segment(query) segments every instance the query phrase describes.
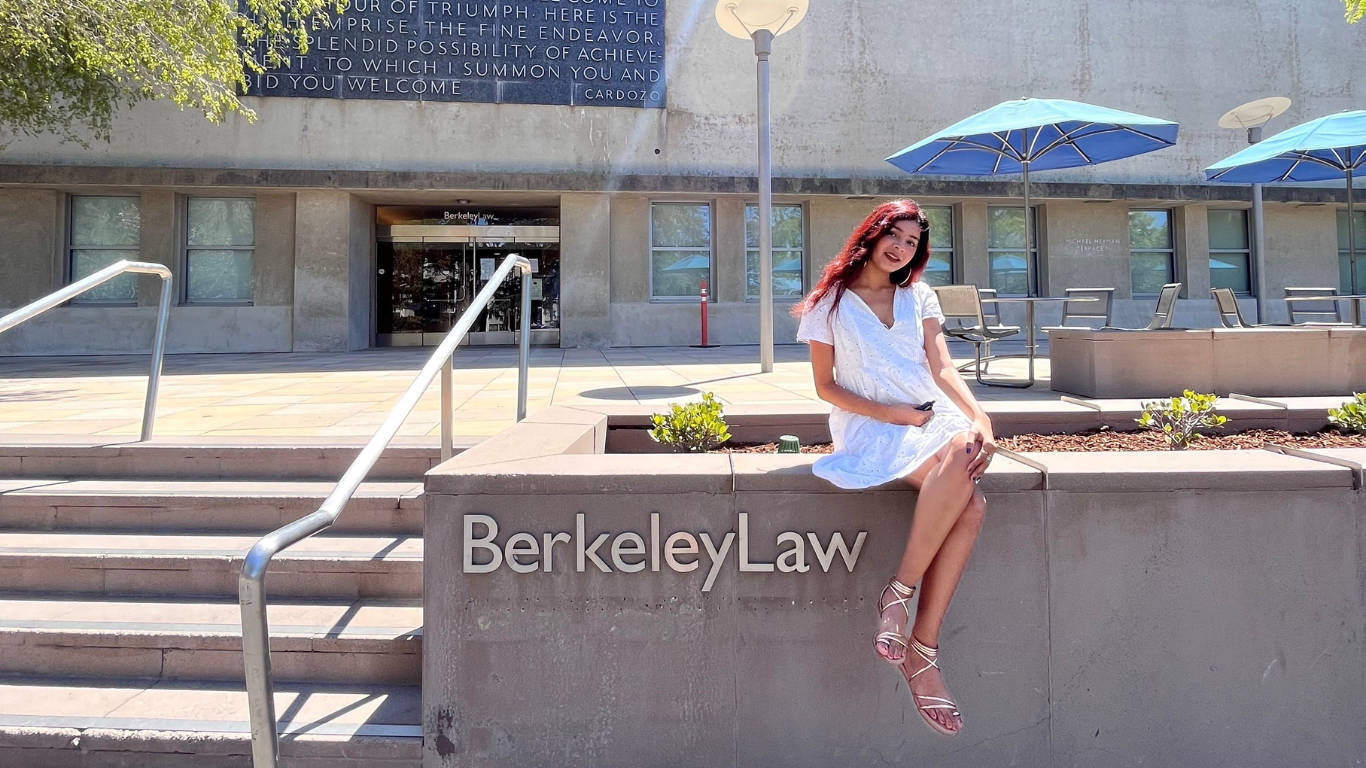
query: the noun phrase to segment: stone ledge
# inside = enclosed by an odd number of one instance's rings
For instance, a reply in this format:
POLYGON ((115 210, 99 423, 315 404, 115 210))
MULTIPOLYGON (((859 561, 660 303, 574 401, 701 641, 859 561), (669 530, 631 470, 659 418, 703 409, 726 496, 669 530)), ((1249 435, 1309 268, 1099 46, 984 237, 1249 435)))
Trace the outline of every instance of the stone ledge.
POLYGON ((1311 488, 1352 488, 1352 471, 1301 458, 1285 456, 1264 450, 1213 450, 1207 451, 1134 452, 1057 452, 1024 454, 1047 468, 1049 490, 1086 492, 1208 490, 1248 491, 1255 490, 1299 490, 1311 488))
MULTIPOLYGON (((662 493, 798 490, 806 492, 837 492, 836 488, 811 474, 809 466, 820 457, 810 454, 787 456, 745 453, 689 455, 666 453, 604 453, 610 424, 636 421, 649 406, 613 410, 554 408, 515 426, 428 472, 426 491, 433 493, 541 494, 613 492, 628 490, 662 493)), ((1044 466, 1049 490, 1093 491, 1213 489, 1236 490, 1281 490, 1352 487, 1354 470, 1263 450, 1242 451, 1126 452, 1051 452, 1020 454, 1044 466)), ((1044 490, 1046 482, 1037 469, 1004 456, 987 471, 981 485, 985 492, 1044 490)), ((1060 418, 1108 422, 1130 421, 1139 414, 1139 400, 1095 401, 1101 411, 1060 401, 1060 418)), ((1287 409, 1238 400, 1238 406, 1223 411, 1244 421, 1284 428, 1287 409)), ((824 419, 818 411, 792 415, 755 412, 746 415, 778 426, 824 419)), ((1049 414, 1049 409, 1035 408, 1031 414, 1049 414)), ((871 491, 898 491, 894 486, 871 491)))
MULTIPOLYGON (((187 186, 293 189, 320 188, 351 190, 464 190, 486 188, 488 174, 464 171, 420 171, 218 168, 27 164, 0 164, 0 184, 187 186)), ((499 175, 499 189, 537 191, 553 190, 574 191, 614 189, 620 192, 685 192, 757 194, 757 180, 752 176, 700 176, 680 174, 610 174, 566 171, 508 173, 499 175)), ((913 178, 903 175, 879 177, 777 176, 772 179, 773 194, 904 196, 925 197, 950 196, 1016 197, 1018 184, 1014 180, 913 178)), ((1247 187, 1220 184, 1056 182, 1038 181, 1031 187, 1038 198, 1071 199, 1225 200, 1249 201, 1247 187)), ((1263 191, 1264 200, 1276 202, 1344 203, 1346 189, 1269 186, 1263 191)))

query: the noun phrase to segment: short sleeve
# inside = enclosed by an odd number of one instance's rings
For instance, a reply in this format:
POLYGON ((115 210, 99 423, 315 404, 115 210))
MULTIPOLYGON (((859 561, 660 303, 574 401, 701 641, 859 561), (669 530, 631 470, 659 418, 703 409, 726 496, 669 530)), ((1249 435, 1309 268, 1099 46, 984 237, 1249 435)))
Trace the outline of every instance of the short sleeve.
POLYGON ((816 341, 834 346, 834 335, 831 323, 831 309, 833 305, 833 289, 823 297, 817 304, 802 315, 797 332, 797 341, 804 342, 816 341))
POLYGON ((935 292, 932 287, 922 281, 917 281, 914 286, 919 296, 918 306, 920 319, 936 318, 942 325, 945 319, 935 292))

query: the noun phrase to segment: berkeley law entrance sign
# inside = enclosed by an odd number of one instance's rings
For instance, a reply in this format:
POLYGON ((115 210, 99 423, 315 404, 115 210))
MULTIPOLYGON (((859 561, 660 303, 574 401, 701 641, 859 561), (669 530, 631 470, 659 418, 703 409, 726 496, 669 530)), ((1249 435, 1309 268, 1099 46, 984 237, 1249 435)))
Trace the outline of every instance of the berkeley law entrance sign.
MULTIPOLYGON (((649 412, 553 407, 428 472, 425 501, 423 676, 424 768, 677 766, 736 767, 1067 765, 1347 765, 1366 752, 1366 609, 1363 605, 1366 539, 1359 469, 1265 450, 1135 454, 1035 455, 1048 472, 1000 456, 981 483, 989 499, 988 520, 941 634, 942 664, 968 725, 959 739, 938 739, 919 723, 898 671, 875 660, 871 645, 876 596, 901 555, 915 495, 907 490, 838 491, 810 474, 811 455, 716 454, 688 456, 605 453, 640 436, 621 435, 646 422, 649 412)), ((746 414, 738 407, 727 412, 736 439, 755 439, 759 428, 817 439, 818 414, 746 414)), ((992 419, 1003 436, 1039 413, 996 413, 992 419)))
POLYGON ((640 107, 665 107, 665 0, 502 0, 498 2, 451 0, 352 0, 349 9, 328 27, 316 26, 310 33, 310 51, 305 55, 292 57, 284 67, 250 78, 248 95, 328 98, 640 107))
POLYGON ((489 515, 464 515, 463 573, 492 573, 505 563, 515 573, 554 572, 556 561, 565 570, 572 568, 578 574, 595 567, 601 573, 661 572, 661 564, 677 574, 697 572, 705 560, 701 592, 709 592, 732 553, 740 572, 763 573, 805 573, 811 570, 807 549, 822 573, 829 573, 838 553, 847 571, 852 572, 868 532, 860 530, 849 547, 841 532, 835 531, 825 543, 817 533, 781 532, 775 537, 778 554, 775 562, 752 561, 748 513, 738 513, 739 532, 727 531, 714 542, 710 533, 678 531, 661 535, 659 513, 649 514, 648 548, 645 536, 631 531, 614 534, 606 531, 590 538, 586 533, 586 514, 576 514, 574 530, 543 534, 539 537, 528 532, 515 533, 500 542, 498 523, 489 515), (563 545, 561 559, 555 560, 556 545, 563 545))

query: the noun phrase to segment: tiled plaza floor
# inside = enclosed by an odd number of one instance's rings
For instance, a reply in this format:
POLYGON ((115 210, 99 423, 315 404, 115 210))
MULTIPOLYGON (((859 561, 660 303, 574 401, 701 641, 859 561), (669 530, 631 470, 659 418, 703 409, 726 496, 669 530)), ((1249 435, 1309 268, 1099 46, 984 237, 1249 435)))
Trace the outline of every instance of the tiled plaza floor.
MULTIPOLYGON (((375 431, 432 353, 432 348, 378 348, 348 353, 206 354, 166 356, 153 434, 159 438, 180 436, 255 437, 326 437, 362 441, 375 431)), ((528 389, 528 413, 554 404, 597 403, 663 404, 697 398, 709 390, 727 404, 773 404, 817 402, 805 345, 779 345, 773 373, 759 373, 757 346, 579 349, 533 348, 528 389)), ((148 355, 120 356, 0 358, 0 439, 14 440, 26 435, 138 437, 149 364, 148 355)), ((517 349, 472 347, 456 350, 453 382, 454 434, 473 438, 496 433, 514 422, 517 381, 517 349)), ((404 437, 440 435, 440 388, 434 381, 398 434, 404 437)), ((1056 400, 1059 394, 1049 390, 1047 358, 1041 356, 1036 364, 1037 383, 1028 390, 978 386, 967 377, 980 400, 1056 400)), ((1023 376, 1024 360, 1006 359, 992 363, 992 376, 1023 376)), ((1023 344, 997 343, 998 354, 1023 352, 1023 344)), ((966 361, 970 346, 952 351, 966 361)))

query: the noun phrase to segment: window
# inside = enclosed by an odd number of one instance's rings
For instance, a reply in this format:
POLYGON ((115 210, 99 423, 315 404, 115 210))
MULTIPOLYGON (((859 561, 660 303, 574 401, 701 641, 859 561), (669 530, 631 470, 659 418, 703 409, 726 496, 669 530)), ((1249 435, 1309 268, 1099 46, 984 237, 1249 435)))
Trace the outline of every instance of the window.
POLYGON ((701 280, 707 280, 711 285, 711 206, 706 203, 653 203, 651 207, 650 250, 650 295, 652 299, 693 299, 697 298, 701 280))
POLYGON ((1174 253, 1170 210, 1159 209, 1129 211, 1131 286, 1133 295, 1158 294, 1163 285, 1174 282, 1174 253))
POLYGON ((930 244, 931 256, 921 279, 930 285, 945 285, 953 283, 953 261, 954 249, 952 208, 946 207, 925 207, 923 210, 930 224, 930 244))
MULTIPOLYGON (((82 279, 120 260, 138 260, 140 252, 140 222, 139 199, 135 197, 73 196, 71 200, 68 262, 71 282, 82 279)), ((124 274, 74 298, 73 303, 131 303, 136 301, 136 274, 124 274)))
POLYGON ((255 209, 254 200, 247 198, 190 198, 187 202, 186 252, 186 302, 250 303, 253 296, 252 264, 254 249, 254 231, 255 209))
POLYGON ((989 207, 988 212, 988 252, 991 287, 997 290, 998 295, 1009 296, 1037 295, 1039 275, 1038 250, 1038 216, 1036 207, 1031 207, 1031 232, 1029 256, 1033 267, 1031 281, 1025 259, 1024 207, 989 207))
MULTIPOLYGON (((773 298, 777 300, 800 300, 803 295, 803 265, 804 247, 803 208, 799 205, 773 205, 771 212, 771 228, 773 298)), ((746 300, 758 300, 760 291, 759 271, 759 211, 757 205, 747 205, 745 209, 746 273, 746 300)))
POLYGON ((1252 291, 1250 249, 1247 210, 1208 210, 1210 284, 1212 288, 1229 288, 1237 294, 1250 295, 1252 291))
POLYGON ((1347 217, 1345 211, 1337 211, 1337 237, 1339 261, 1340 288, 1343 293, 1354 293, 1366 291, 1366 211, 1353 210, 1354 233, 1356 242, 1356 290, 1353 290, 1350 276, 1347 217))

